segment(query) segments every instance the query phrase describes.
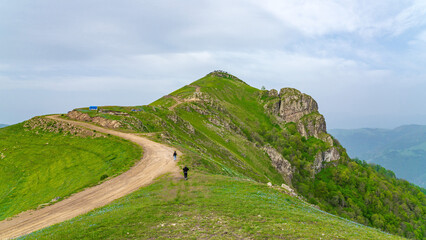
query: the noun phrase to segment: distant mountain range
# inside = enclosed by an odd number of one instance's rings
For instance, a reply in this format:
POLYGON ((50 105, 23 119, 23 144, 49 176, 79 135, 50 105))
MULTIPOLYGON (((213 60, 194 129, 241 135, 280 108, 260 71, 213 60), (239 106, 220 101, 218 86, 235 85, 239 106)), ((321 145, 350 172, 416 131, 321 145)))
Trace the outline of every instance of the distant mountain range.
POLYGON ((342 145, 346 148, 348 153, 352 159, 356 157, 367 162, 379 164, 388 169, 394 171, 398 178, 402 178, 422 187, 426 188, 426 126, 422 125, 406 125, 391 129, 374 129, 370 128, 356 129, 333 129, 328 131, 339 140, 342 145))
POLYGON ((0 124, 0 128, 2 128, 7 126, 9 125, 4 124, 0 124))

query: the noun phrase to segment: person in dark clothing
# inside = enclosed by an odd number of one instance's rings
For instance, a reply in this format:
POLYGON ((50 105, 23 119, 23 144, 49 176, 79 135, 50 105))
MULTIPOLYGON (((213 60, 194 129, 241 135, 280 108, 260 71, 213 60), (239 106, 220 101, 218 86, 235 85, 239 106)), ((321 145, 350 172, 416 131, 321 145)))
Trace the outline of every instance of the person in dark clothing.
POLYGON ((188 178, 188 171, 189 169, 186 165, 183 169, 184 177, 186 181, 188 178))
POLYGON ((177 152, 175 151, 174 151, 173 155, 175 162, 177 157, 177 152))

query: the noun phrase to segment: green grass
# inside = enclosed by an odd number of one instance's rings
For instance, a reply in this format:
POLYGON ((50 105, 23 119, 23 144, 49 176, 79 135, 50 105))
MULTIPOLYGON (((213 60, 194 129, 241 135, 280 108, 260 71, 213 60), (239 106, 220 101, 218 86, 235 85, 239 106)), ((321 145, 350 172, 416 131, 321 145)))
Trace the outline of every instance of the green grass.
MULTIPOLYGON (((191 124, 197 131, 193 134, 188 134, 187 130, 177 127, 175 123, 168 121, 168 116, 173 113, 162 107, 154 113, 164 119, 172 126, 167 128, 167 132, 179 140, 173 141, 187 150, 193 143, 204 148, 206 152, 199 154, 199 159, 210 159, 210 172, 235 176, 245 176, 258 181, 265 182, 270 181, 277 184, 284 183, 282 176, 271 166, 269 157, 258 147, 253 144, 252 138, 256 136, 259 129, 268 129, 275 128, 275 124, 264 111, 263 106, 259 102, 259 90, 248 85, 238 80, 222 78, 213 75, 209 75, 191 84, 193 86, 201 86, 200 91, 208 95, 211 99, 221 101, 209 104, 194 102, 181 104, 174 110, 183 121, 191 124), (222 122, 226 122, 238 128, 242 132, 236 133, 212 123, 210 118, 214 118, 222 122), (193 110, 188 111, 192 106, 207 110, 205 115, 193 110)), ((195 87, 186 86, 169 94, 181 98, 194 93, 195 87)), ((158 106, 162 106, 163 98, 152 104, 158 106)), ((187 164, 194 164, 193 160, 187 164)))
MULTIPOLYGON (((263 151, 262 147, 270 145, 289 161, 294 170, 291 181, 286 183, 293 187, 311 203, 315 204, 326 210, 369 226, 374 226, 399 235, 421 239, 425 236, 425 198, 415 189, 396 179, 385 178, 368 167, 350 160, 344 148, 335 140, 334 145, 340 154, 340 159, 334 163, 344 166, 345 171, 335 171, 326 179, 320 180, 321 172, 315 177, 313 167, 318 151, 325 151, 331 147, 329 143, 313 137, 302 137, 298 129, 298 123, 282 123, 274 116, 273 110, 279 99, 269 96, 267 91, 261 91, 235 79, 218 77, 214 74, 210 74, 191 84, 191 86, 200 86, 201 100, 179 104, 173 111, 167 109, 172 103, 169 98, 162 98, 148 106, 143 106, 144 112, 130 113, 134 117, 139 119, 147 127, 143 129, 133 129, 137 132, 154 132, 152 139, 175 146, 184 153, 180 163, 207 174, 218 174, 266 183, 280 184, 287 180, 272 166, 270 157, 263 151), (381 193, 390 191, 393 199, 382 197, 381 193), (372 179, 376 178, 381 180, 366 182, 367 176, 372 179), (397 208, 404 204, 411 207, 397 208)), ((179 98, 189 97, 195 91, 195 87, 185 86, 169 95, 179 98)), ((299 123, 312 126, 320 113, 315 112, 305 116, 299 123)), ((293 89, 288 89, 286 94, 290 97, 300 98, 303 94, 293 89)), ((334 164, 328 164, 325 169, 334 169, 334 164)), ((126 122, 124 117, 119 121, 126 122)), ((320 135, 326 137, 326 132, 320 135)))
POLYGON ((190 96, 195 92, 196 88, 192 86, 185 86, 171 93, 170 95, 177 96, 181 98, 185 98, 190 96))
POLYGON ((168 108, 172 106, 177 103, 176 100, 175 100, 171 98, 161 98, 151 104, 153 106, 168 108))
POLYGON ((60 197, 61 199, 84 188, 98 183, 102 175, 112 176, 128 169, 141 157, 141 149, 132 143, 113 136, 97 137, 99 138, 73 136, 36 129, 30 130, 24 127, 24 123, 14 125, 0 129, 0 220, 10 217, 23 211, 35 208, 42 204, 50 202, 53 198, 60 197))
POLYGON ((287 195, 276 189, 250 181, 217 175, 205 175, 197 173, 190 175, 189 181, 168 177, 161 178, 155 183, 116 201, 111 204, 65 222, 55 225, 20 238, 21 239, 201 239, 240 239, 244 238, 261 239, 370 239, 402 239, 399 237, 390 235, 379 231, 329 214, 312 207, 296 198, 287 195))

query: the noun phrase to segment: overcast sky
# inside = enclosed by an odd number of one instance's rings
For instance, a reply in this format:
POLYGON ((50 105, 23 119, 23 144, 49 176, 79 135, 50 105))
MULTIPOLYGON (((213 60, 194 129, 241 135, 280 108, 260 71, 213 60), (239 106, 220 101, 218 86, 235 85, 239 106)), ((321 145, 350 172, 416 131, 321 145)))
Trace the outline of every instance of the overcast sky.
POLYGON ((426 1, 362 0, 284 0, 216 0, 212 1, 194 0, 179 1, 145 0, 98 1, 82 0, 65 1, 49 0, 0 0, 0 123, 13 124, 41 114, 68 112, 74 108, 92 105, 141 105, 148 104, 182 86, 190 83, 217 69, 225 70, 257 88, 270 88, 294 87, 312 96, 317 100, 321 113, 325 115, 328 128, 393 127, 404 124, 426 124, 426 1))

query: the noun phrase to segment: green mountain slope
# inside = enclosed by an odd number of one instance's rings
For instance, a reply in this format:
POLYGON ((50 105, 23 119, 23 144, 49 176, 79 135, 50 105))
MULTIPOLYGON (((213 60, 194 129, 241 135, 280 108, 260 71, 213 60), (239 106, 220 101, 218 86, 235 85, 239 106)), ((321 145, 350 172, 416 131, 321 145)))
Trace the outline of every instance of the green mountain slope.
POLYGON ((135 160, 140 159, 140 148, 131 143, 115 137, 108 136, 41 117, 37 117, 22 123, 0 129, 0 221, 23 211, 35 208, 43 204, 47 204, 53 199, 60 200, 69 195, 84 188, 97 183, 104 178, 125 171, 133 164, 135 160))
POLYGON ((407 125, 392 129, 350 129, 352 130, 338 129, 329 131, 340 140, 343 145, 347 148, 348 152, 351 156, 360 158, 369 162, 379 164, 395 172, 397 177, 405 179, 422 187, 426 187, 426 153, 426 126, 416 125, 407 125))
POLYGON ((105 207, 100 208, 87 214, 28 235, 19 239, 302 239, 403 239, 323 212, 296 198, 283 193, 281 188, 271 188, 259 183, 218 175, 191 174, 189 181, 184 181, 171 177, 163 177, 155 183, 123 198, 105 207))
POLYGON ((100 111, 90 111, 86 109, 78 109, 67 114, 70 118, 89 121, 94 120, 96 115, 109 121, 108 125, 127 131, 150 133, 154 140, 177 146, 185 154, 180 161, 196 171, 205 174, 222 175, 264 183, 269 182, 278 185, 284 183, 292 187, 307 201, 331 213, 393 233, 412 238, 422 239, 426 234, 425 220, 426 206, 425 196, 421 189, 395 177, 392 173, 382 168, 351 160, 340 143, 327 133, 325 119, 318 111, 318 105, 311 97, 295 89, 283 88, 279 92, 275 90, 263 91, 252 87, 232 75, 222 72, 212 72, 205 77, 170 94, 147 106, 123 107, 102 107, 100 111))

